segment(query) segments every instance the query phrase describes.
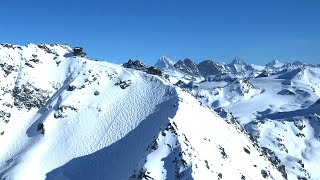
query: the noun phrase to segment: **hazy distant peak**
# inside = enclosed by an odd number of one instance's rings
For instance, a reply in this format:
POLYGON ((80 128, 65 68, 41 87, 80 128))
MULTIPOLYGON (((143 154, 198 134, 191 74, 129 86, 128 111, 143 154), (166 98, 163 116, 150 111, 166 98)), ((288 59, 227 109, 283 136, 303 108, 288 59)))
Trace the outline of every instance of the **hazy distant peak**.
POLYGON ((232 65, 237 64, 245 65, 246 64, 243 60, 238 57, 235 57, 230 64, 232 65))
POLYGON ((281 62, 276 58, 277 59, 275 59, 272 61, 266 64, 267 67, 274 67, 278 68, 283 66, 285 64, 281 62))
POLYGON ((161 56, 155 65, 155 67, 162 69, 165 68, 172 68, 175 63, 167 57, 165 56, 161 56))

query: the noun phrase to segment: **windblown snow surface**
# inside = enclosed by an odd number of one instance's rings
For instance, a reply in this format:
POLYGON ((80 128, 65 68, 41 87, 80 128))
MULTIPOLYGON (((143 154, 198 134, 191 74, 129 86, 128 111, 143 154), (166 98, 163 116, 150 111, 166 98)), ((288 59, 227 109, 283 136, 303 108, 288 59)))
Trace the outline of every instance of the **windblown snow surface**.
MULTIPOLYGON (((228 111, 222 109, 218 112, 220 116, 213 110, 200 104, 193 96, 174 86, 162 78, 131 69, 126 69, 119 65, 95 61, 73 56, 71 48, 65 45, 30 44, 25 46, 2 44, 0 48, 0 88, 0 134, 0 175, 0 179, 29 180, 46 179, 50 180, 85 179, 226 179, 284 179, 287 175, 284 166, 271 150, 261 147, 245 132, 228 111)), ((305 136, 310 137, 313 132, 308 132, 305 136)), ((313 124, 306 124, 307 128, 313 124)))

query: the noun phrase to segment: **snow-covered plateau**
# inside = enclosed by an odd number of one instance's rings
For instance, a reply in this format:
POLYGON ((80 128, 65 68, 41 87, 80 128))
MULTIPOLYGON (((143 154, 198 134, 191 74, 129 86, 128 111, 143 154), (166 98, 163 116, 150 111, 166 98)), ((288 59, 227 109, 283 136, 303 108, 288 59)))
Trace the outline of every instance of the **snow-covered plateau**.
POLYGON ((163 56, 155 65, 162 73, 153 68, 148 68, 139 61, 127 63, 125 67, 103 61, 90 60, 82 54, 78 55, 68 45, 54 44, 29 44, 24 46, 1 44, 0 49, 0 180, 58 180, 143 179, 147 180, 176 179, 229 179, 251 180, 264 179, 320 179, 320 89, 320 67, 297 62, 291 63, 282 63, 276 60, 264 66, 250 65, 237 58, 228 64, 207 60, 198 64, 189 59, 181 60, 176 63, 163 56))

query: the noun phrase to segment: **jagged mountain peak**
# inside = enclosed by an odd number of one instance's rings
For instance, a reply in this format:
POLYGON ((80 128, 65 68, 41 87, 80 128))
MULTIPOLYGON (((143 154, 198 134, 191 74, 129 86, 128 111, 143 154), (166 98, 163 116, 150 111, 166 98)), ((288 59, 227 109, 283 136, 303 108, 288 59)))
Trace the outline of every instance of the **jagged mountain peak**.
POLYGON ((245 65, 247 64, 243 61, 244 60, 238 57, 236 57, 231 61, 230 65, 236 65, 234 64, 241 65, 245 65))
POLYGON ((198 64, 198 68, 200 73, 203 77, 207 77, 211 76, 220 75, 226 73, 230 71, 229 67, 225 64, 223 63, 217 62, 210 60, 207 60, 203 61, 198 64))
POLYGON ((300 66, 306 64, 300 61, 295 61, 291 63, 293 64, 291 65, 295 65, 300 66))
POLYGON ((180 60, 176 63, 174 65, 175 68, 183 72, 184 73, 185 73, 192 76, 200 76, 200 74, 196 63, 194 63, 191 59, 187 58, 183 60, 180 60))
POLYGON ((266 64, 267 67, 272 67, 279 68, 283 66, 285 64, 281 62, 276 58, 277 59, 275 59, 272 61, 266 64))
POLYGON ((155 67, 159 68, 160 69, 166 69, 164 68, 172 69, 174 64, 176 63, 172 61, 172 60, 165 56, 161 56, 157 62, 156 61, 155 67))
POLYGON ((225 63, 212 60, 205 60, 201 62, 197 65, 202 64, 206 64, 210 65, 215 64, 225 64, 225 63))
POLYGON ((195 64, 191 59, 187 58, 183 59, 185 60, 180 60, 175 64, 179 65, 183 65, 182 64, 186 66, 196 66, 196 62, 195 64))
POLYGON ((247 73, 251 74, 251 72, 255 69, 250 65, 246 64, 243 60, 238 57, 236 57, 229 65, 231 71, 236 74, 242 74, 240 75, 249 74, 247 73))

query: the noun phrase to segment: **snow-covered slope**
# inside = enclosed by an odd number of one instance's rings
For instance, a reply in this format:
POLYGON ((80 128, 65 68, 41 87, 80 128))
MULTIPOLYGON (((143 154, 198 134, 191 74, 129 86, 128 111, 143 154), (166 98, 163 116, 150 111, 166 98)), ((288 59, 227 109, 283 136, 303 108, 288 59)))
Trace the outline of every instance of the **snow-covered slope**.
POLYGON ((246 134, 227 111, 219 111, 223 119, 211 110, 203 106, 193 97, 158 76, 150 75, 143 72, 104 62, 97 62, 74 56, 70 47, 56 44, 50 45, 34 45, 18 46, 5 44, 0 46, 0 101, 0 142, 1 146, 0 157, 0 178, 5 179, 138 179, 262 179, 281 179, 286 177, 286 170, 277 157, 269 150, 263 149, 246 134))
POLYGON ((166 128, 159 135, 150 149, 150 153, 143 159, 137 169, 136 173, 133 177, 151 177, 157 179, 161 179, 165 177, 169 179, 223 179, 258 179, 263 179, 264 177, 268 179, 282 179, 287 174, 282 174, 273 168, 281 169, 281 165, 272 164, 259 156, 269 157, 266 153, 249 139, 247 135, 240 130, 235 124, 228 123, 211 110, 202 106, 190 95, 178 89, 179 101, 178 110, 166 128), (233 137, 228 140, 222 137, 233 137))
POLYGON ((320 131, 319 120, 320 108, 319 104, 320 90, 320 69, 312 66, 303 66, 292 70, 288 70, 280 72, 268 77, 262 77, 247 79, 238 79, 232 82, 220 81, 200 82, 191 88, 184 88, 190 93, 196 97, 200 102, 211 108, 215 108, 224 107, 231 111, 239 123, 243 125, 248 132, 256 139, 262 147, 266 147, 274 151, 284 164, 288 172, 288 179, 306 178, 309 179, 320 179, 320 174, 318 170, 320 166, 320 155, 319 151, 320 143, 319 133, 320 131))
POLYGON ((320 179, 320 174, 318 170, 320 166, 320 152, 319 154, 320 140, 319 134, 320 130, 319 121, 320 108, 319 104, 320 90, 320 70, 319 65, 308 64, 297 61, 290 63, 282 63, 276 59, 264 66, 252 65, 248 65, 240 59, 236 58, 228 65, 230 70, 227 72, 225 66, 215 64, 210 61, 203 61, 198 64, 199 71, 202 78, 195 79, 191 81, 180 76, 180 80, 174 73, 170 74, 178 80, 175 84, 191 94, 195 97, 203 104, 212 109, 219 108, 227 108, 235 117, 238 122, 251 134, 253 139, 256 139, 260 146, 273 150, 285 165, 289 179, 320 179))

